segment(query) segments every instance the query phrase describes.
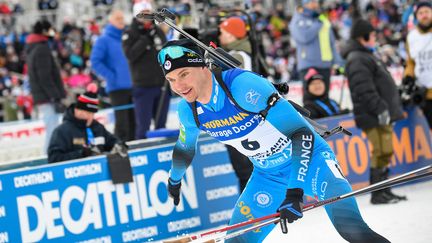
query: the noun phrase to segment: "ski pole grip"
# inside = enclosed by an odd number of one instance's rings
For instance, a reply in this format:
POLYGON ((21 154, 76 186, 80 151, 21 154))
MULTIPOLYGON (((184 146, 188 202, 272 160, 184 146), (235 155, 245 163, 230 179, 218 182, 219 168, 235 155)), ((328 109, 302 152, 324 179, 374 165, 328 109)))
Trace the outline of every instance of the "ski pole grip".
POLYGON ((164 16, 172 20, 175 20, 176 18, 175 14, 168 10, 169 9, 164 8, 161 10, 161 14, 166 15, 164 16))
POLYGON ((142 13, 138 13, 135 17, 139 19, 152 20, 156 19, 155 18, 155 14, 153 14, 141 12, 142 13))

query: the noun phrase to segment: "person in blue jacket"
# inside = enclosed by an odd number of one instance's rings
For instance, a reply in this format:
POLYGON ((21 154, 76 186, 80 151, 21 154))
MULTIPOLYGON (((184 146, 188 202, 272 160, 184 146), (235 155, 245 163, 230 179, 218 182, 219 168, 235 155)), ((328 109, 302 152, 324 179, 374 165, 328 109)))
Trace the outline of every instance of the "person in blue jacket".
POLYGON ((119 108, 115 110, 115 123, 114 134, 124 141, 129 141, 135 139, 135 122, 134 109, 126 106, 132 104, 132 82, 127 60, 122 48, 122 35, 125 25, 123 13, 119 10, 113 10, 109 17, 109 24, 105 27, 104 32, 96 41, 92 49, 90 59, 93 72, 106 81, 106 85, 105 90, 108 94, 112 105, 119 108))
MULTIPOLYGON (((323 76, 325 84, 325 91, 324 96, 328 98, 331 70, 334 69, 339 72, 343 72, 344 61, 336 50, 336 40, 330 21, 324 14, 320 13, 320 5, 318 0, 301 0, 302 5, 297 8, 289 25, 290 33, 296 45, 297 70, 299 73, 299 77, 303 78, 307 73, 309 68, 314 68, 323 76)), ((303 102, 314 99, 313 97, 306 88, 306 80, 304 80, 303 92, 304 90, 303 102)))
MULTIPOLYGON (((342 173, 335 156, 328 144, 295 109, 287 100, 281 98, 270 81, 254 73, 240 69, 221 70, 211 70, 207 67, 200 49, 188 39, 167 42, 158 54, 158 59, 172 90, 183 98, 178 105, 178 114, 180 122, 180 133, 173 150, 172 166, 169 172, 168 191, 175 205, 179 204, 181 196, 181 181, 194 156, 198 137, 201 130, 223 143, 230 145, 249 158, 254 166, 252 175, 235 206, 230 224, 247 221, 250 216, 242 214, 241 208, 245 206, 249 207, 254 219, 280 211, 280 223, 283 233, 287 233, 287 224, 302 217, 303 196, 308 195, 319 200, 323 200, 350 192, 352 189, 342 173)), ((335 228, 344 239, 350 242, 390 242, 372 230, 362 219, 354 197, 325 206, 327 213, 335 228)), ((275 226, 270 225, 229 240, 227 242, 261 242, 275 226)))

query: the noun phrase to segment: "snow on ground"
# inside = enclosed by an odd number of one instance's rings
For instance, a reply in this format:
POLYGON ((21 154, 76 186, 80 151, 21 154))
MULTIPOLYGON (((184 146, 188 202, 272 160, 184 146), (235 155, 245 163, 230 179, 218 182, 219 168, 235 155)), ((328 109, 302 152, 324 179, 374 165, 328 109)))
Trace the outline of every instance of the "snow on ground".
MULTIPOLYGON (((396 204, 380 205, 374 205, 370 204, 370 193, 356 198, 361 212, 364 219, 373 230, 384 236, 393 243, 432 243, 432 180, 429 181, 403 186, 393 189, 396 194, 405 195, 408 197, 408 201, 400 202, 396 204)), ((288 224, 289 230, 287 235, 282 234, 278 224, 263 242, 266 243, 275 243, 288 242, 295 243, 299 242, 306 243, 339 243, 346 242, 337 232, 333 227, 323 207, 320 207, 304 213, 304 217, 292 224, 288 224)), ((195 242, 205 242, 205 240, 196 240, 195 242)))
MULTIPOLYGON (((396 204, 386 205, 373 205, 369 203, 370 194, 356 197, 363 217, 370 227, 374 230, 387 238, 393 243, 432 243, 432 181, 425 182, 399 187, 392 190, 396 193, 403 194, 408 197, 408 201, 401 202, 396 204)), ((333 227, 325 212, 324 208, 318 208, 304 213, 304 218, 289 225, 289 231, 287 235, 282 234, 278 225, 269 235, 263 243, 288 242, 317 242, 324 243, 329 242, 334 243, 346 241, 341 238, 333 227)))

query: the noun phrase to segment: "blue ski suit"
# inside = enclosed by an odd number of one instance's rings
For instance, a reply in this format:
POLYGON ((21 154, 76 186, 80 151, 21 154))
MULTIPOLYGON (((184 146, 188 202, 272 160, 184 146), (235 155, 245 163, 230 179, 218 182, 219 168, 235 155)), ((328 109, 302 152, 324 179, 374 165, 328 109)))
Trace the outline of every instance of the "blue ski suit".
MULTIPOLYGON (((242 222, 249 219, 262 217, 276 212, 285 198, 286 189, 297 188, 303 188, 304 194, 322 200, 350 192, 350 185, 343 175, 333 152, 325 141, 288 101, 281 98, 268 111, 265 121, 257 114, 266 108, 268 98, 277 91, 269 81, 254 73, 238 69, 231 69, 221 73, 223 80, 236 102, 231 101, 229 97, 220 86, 213 75, 213 85, 211 101, 206 105, 195 101, 196 107, 183 100, 179 103, 178 112, 180 123, 180 134, 173 151, 173 161, 170 173, 171 181, 180 181, 193 158, 198 137, 201 130, 223 143, 231 145, 237 149, 251 160, 254 166, 254 170, 243 192, 236 203, 230 224, 242 222), (196 108, 196 117, 191 109, 196 108)), ((353 197, 324 206, 326 211, 335 228, 344 239, 350 242, 388 242, 387 240, 370 229, 361 216, 356 202, 353 197)), ((262 242, 275 225, 273 224, 229 240, 226 242, 262 242)))

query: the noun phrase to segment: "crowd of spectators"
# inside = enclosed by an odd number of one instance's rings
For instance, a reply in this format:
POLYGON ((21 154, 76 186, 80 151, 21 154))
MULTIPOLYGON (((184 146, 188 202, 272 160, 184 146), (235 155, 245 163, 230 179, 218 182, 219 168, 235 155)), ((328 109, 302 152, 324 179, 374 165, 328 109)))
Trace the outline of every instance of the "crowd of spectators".
MULTIPOLYGON (((365 7, 356 9, 353 4, 349 4, 348 1, 329 1, 321 6, 322 13, 327 17, 330 22, 337 41, 337 49, 340 51, 342 44, 349 39, 349 35, 353 22, 352 17, 360 14, 365 18, 377 29, 377 43, 380 47, 378 51, 381 57, 388 66, 402 66, 406 56, 404 48, 404 41, 408 30, 413 28, 412 6, 407 3, 397 3, 393 0, 371 0, 365 7)), ((288 27, 292 17, 284 12, 282 8, 277 9, 267 15, 262 15, 258 14, 258 21, 257 28, 268 42, 269 48, 265 48, 267 56, 271 61, 278 73, 277 77, 284 79, 297 80, 303 79, 296 70, 297 61, 295 56, 296 45, 292 40, 288 27)), ((262 12, 258 5, 257 9, 262 12)))
MULTIPOLYGON (((25 52, 26 40, 31 31, 31 26, 15 32, 14 28, 9 28, 10 22, 10 16, 18 13, 14 11, 2 11, 7 8, 0 7, 0 17, 1 21, 0 34, 0 121, 11 121, 19 119, 30 119, 36 117, 33 111, 34 105, 30 90, 25 52)), ((61 29, 56 29, 55 35, 49 39, 49 45, 60 69, 60 74, 68 95, 67 103, 72 103, 78 93, 82 93, 87 85, 95 80, 90 70, 89 57, 92 45, 95 39, 101 32, 98 24, 93 20, 89 21, 86 26, 77 26, 73 21, 66 18, 64 21, 61 29)))
MULTIPOLYGON (((352 25, 352 17, 358 10, 377 30, 377 42, 381 48, 377 51, 382 57, 381 59, 389 66, 402 66, 405 58, 403 41, 408 29, 413 28, 412 7, 404 1, 386 0, 373 0, 364 7, 357 9, 346 1, 330 1, 322 5, 322 12, 328 19, 332 25, 336 40, 337 49, 341 49, 340 44, 349 38, 349 31, 352 25)), ((0 95, 1 103, 0 121, 7 121, 19 119, 29 119, 34 117, 33 104, 29 89, 24 51, 25 47, 25 40, 31 29, 23 28, 17 31, 16 28, 11 28, 13 16, 19 13, 21 6, 8 6, 2 2, 0 9, 1 26, 0 31, 0 95)), ((89 83, 96 81, 97 77, 91 73, 89 58, 94 41, 102 32, 101 20, 92 20, 81 26, 77 26, 72 19, 64 19, 62 27, 57 30, 55 36, 49 40, 50 45, 60 67, 61 77, 65 85, 69 100, 73 101, 77 94, 81 93, 89 83)), ((265 48, 266 60, 275 71, 272 78, 284 80, 302 80, 296 69, 297 62, 295 52, 296 46, 292 40, 288 26, 292 17, 282 6, 276 5, 274 10, 265 9, 259 4, 255 4, 251 12, 256 24, 256 30, 265 48)), ((104 91, 103 87, 100 91, 104 91)))

